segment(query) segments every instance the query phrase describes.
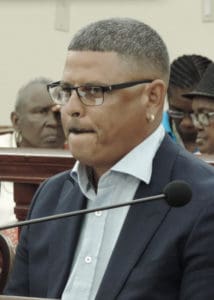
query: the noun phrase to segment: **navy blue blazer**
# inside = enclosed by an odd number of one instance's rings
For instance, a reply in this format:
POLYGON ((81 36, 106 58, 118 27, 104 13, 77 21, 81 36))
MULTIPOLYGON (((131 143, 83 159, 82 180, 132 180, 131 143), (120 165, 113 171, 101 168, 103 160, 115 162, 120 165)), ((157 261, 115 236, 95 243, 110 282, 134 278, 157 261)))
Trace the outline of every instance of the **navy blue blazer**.
MULTIPOLYGON (((192 186, 193 194, 192 201, 185 206, 178 208, 169 207, 164 200, 146 202, 130 207, 128 214, 96 296, 96 300, 144 300, 210 300, 214 298, 214 168, 203 162, 174 143, 166 135, 154 159, 152 176, 150 184, 141 183, 134 198, 144 197, 162 193, 166 184, 176 179, 186 180, 192 186)), ((78 216, 69 218, 32 225, 23 229, 18 249, 13 272, 5 292, 7 294, 53 298, 60 298, 62 294, 71 270, 71 266, 81 228, 82 216, 78 216)), ((81 209, 85 207, 85 199, 78 186, 71 178, 68 171, 57 175, 44 182, 38 190, 33 200, 29 214, 29 218, 34 218, 81 209)))

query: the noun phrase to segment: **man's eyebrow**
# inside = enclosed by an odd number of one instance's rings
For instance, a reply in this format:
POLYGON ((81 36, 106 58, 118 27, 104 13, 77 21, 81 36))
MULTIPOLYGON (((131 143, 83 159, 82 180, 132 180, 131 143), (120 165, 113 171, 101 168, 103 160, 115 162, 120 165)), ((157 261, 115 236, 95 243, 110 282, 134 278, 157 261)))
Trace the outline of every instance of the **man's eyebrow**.
POLYGON ((56 105, 51 103, 50 104, 44 105, 40 105, 32 107, 32 110, 45 109, 50 109, 54 106, 56 105))

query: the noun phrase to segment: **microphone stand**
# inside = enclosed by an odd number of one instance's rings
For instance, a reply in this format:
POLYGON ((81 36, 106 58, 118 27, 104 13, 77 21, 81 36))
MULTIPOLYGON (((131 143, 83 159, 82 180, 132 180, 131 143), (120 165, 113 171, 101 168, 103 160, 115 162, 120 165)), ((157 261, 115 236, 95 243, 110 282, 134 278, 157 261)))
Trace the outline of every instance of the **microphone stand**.
POLYGON ((27 225, 39 223, 43 222, 48 221, 74 216, 91 213, 93 212, 107 210, 125 206, 130 205, 138 204, 143 202, 146 201, 153 200, 157 200, 165 198, 167 196, 164 194, 159 194, 159 195, 142 198, 137 199, 126 202, 122 202, 117 204, 94 208, 92 209, 84 209, 76 211, 69 212, 58 214, 53 215, 45 217, 37 218, 18 222, 1 226, 0 225, 0 230, 8 229, 16 227, 21 227, 27 225))

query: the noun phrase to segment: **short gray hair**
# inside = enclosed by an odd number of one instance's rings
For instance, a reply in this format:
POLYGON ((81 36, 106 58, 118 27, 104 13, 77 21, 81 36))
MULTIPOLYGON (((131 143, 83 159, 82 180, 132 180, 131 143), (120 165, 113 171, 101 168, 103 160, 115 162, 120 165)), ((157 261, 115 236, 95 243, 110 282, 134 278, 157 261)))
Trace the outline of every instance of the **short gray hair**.
POLYGON ((26 92, 32 88, 33 86, 38 85, 42 85, 46 86, 48 84, 52 82, 52 80, 48 78, 44 77, 39 77, 31 80, 24 85, 18 90, 15 103, 15 111, 20 111, 22 106, 26 100, 26 92))
POLYGON ((87 51, 116 52, 120 56, 127 59, 143 70, 142 67, 150 70, 154 75, 158 75, 163 78, 168 82, 169 72, 169 57, 166 45, 165 44, 159 34, 149 26, 140 21, 128 18, 112 18, 110 19, 102 20, 92 23, 81 29, 75 34, 68 47, 68 50, 87 51))

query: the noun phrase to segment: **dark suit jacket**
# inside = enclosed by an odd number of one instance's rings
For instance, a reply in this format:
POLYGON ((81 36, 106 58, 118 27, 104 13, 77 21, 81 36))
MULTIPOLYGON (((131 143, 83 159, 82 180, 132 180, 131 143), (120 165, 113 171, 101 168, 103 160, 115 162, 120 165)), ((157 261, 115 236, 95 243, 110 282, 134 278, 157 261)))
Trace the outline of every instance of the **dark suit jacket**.
MULTIPOLYGON (((193 196, 191 202, 180 208, 170 208, 164 200, 146 202, 131 207, 128 214, 98 291, 96 300, 176 300, 210 300, 214 298, 214 168, 196 158, 172 142, 169 137, 165 137, 155 157, 153 165, 153 172, 150 184, 141 183, 134 198, 144 197, 162 193, 166 184, 175 179, 183 179, 191 185, 193 192, 193 196)), ((39 297, 60 298, 71 270, 71 265, 81 226, 82 216, 74 217, 33 225, 23 229, 19 246, 17 250, 17 256, 13 273, 5 293, 9 294, 39 297)), ((85 200, 78 186, 71 178, 68 171, 53 177, 41 185, 34 198, 28 218, 35 218, 85 208, 85 200)))

